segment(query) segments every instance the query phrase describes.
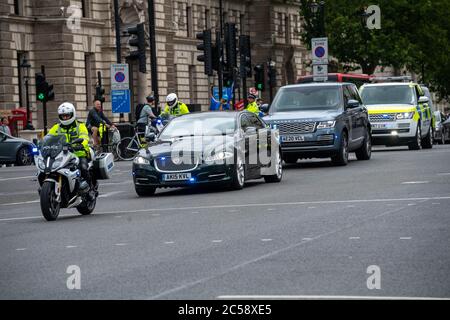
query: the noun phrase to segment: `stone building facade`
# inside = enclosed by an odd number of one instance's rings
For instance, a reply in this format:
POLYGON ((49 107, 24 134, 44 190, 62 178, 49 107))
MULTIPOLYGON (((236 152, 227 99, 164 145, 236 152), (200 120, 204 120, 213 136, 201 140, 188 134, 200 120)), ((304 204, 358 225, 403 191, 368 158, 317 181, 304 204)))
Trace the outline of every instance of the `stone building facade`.
MULTIPOLYGON (((49 124, 55 122, 57 105, 65 101, 75 102, 80 119, 85 118, 94 96, 98 70, 102 75, 107 99, 104 105, 107 114, 118 121, 118 114, 112 114, 109 96, 110 86, 110 63, 116 63, 114 12, 113 0, 2 0, 0 6, 0 110, 6 111, 25 106, 24 70, 18 66, 24 57, 31 63, 29 93, 34 127, 42 128, 42 108, 35 98, 34 75, 44 65, 48 81, 54 84, 55 100, 47 103, 49 124)), ((203 111, 208 109, 210 86, 217 85, 217 76, 207 77, 203 72, 203 64, 195 59, 198 55, 196 33, 210 27, 214 33, 219 28, 219 0, 155 0, 155 7, 159 94, 162 101, 169 92, 177 92, 181 100, 188 104, 200 104, 203 111)), ((277 78, 277 87, 294 82, 298 76, 307 73, 304 64, 309 54, 300 41, 299 33, 302 28, 296 1, 240 0, 223 0, 223 21, 235 23, 239 34, 251 35, 252 63, 266 63, 269 57, 276 62, 277 78)), ((148 33, 147 0, 120 0, 122 62, 126 62, 129 49, 127 45, 128 37, 125 31, 129 25, 144 21, 148 33)), ((143 89, 138 87, 137 61, 129 61, 132 79, 133 105, 152 92, 150 74, 150 49, 147 53, 147 72, 143 89)), ((253 79, 248 79, 248 87, 253 86, 253 79)), ((267 89, 262 96, 267 100, 267 89)))

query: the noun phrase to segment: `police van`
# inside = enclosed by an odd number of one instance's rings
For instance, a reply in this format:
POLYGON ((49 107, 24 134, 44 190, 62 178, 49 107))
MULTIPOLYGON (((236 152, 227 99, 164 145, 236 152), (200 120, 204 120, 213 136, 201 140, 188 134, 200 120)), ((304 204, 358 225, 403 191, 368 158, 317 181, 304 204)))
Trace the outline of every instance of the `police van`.
POLYGON ((425 94, 420 85, 411 81, 409 77, 389 77, 387 78, 373 78, 372 83, 363 85, 360 89, 362 99, 368 110, 372 131, 372 143, 381 145, 392 146, 407 145, 410 150, 418 150, 422 148, 432 148, 433 144, 433 140, 432 113, 429 104, 429 99, 425 94))

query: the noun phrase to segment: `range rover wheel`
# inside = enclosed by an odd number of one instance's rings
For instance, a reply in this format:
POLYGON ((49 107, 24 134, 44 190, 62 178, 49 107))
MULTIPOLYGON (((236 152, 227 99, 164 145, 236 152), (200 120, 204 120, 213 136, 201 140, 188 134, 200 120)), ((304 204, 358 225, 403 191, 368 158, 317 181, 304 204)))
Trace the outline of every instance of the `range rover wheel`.
POLYGON ((340 147, 338 153, 334 156, 331 159, 333 164, 337 166, 344 166, 348 164, 349 149, 348 144, 348 139, 347 134, 344 130, 341 135, 340 147))
POLYGON ((433 146, 433 132, 431 127, 430 125, 427 136, 422 139, 422 145, 424 149, 431 149, 433 146))
POLYGON ((366 130, 366 133, 363 144, 355 153, 358 160, 369 160, 371 157, 372 147, 371 138, 370 134, 368 130, 366 130))
POLYGON ((419 121, 417 128, 416 135, 414 141, 408 145, 410 151, 411 150, 419 150, 422 148, 421 139, 421 125, 419 121))

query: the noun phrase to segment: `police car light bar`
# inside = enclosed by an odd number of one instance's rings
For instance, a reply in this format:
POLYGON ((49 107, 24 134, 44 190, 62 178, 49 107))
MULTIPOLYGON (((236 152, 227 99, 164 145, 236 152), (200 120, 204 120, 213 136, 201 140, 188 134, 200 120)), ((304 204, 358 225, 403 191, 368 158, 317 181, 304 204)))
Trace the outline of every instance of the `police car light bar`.
POLYGON ((412 81, 412 77, 410 76, 393 76, 391 77, 374 77, 370 79, 372 83, 373 82, 410 82, 412 81))

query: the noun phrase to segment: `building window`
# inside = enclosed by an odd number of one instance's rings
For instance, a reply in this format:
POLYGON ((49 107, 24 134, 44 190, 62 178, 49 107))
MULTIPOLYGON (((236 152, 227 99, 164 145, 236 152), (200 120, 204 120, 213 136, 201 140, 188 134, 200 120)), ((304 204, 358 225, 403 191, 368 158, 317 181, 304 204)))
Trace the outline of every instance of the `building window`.
POLYGON ((86 18, 90 18, 90 0, 81 0, 81 3, 82 17, 86 18))
POLYGON ((194 65, 190 65, 189 68, 189 90, 190 102, 191 104, 196 103, 197 99, 197 91, 195 86, 196 80, 196 66, 194 65))
POLYGON ((17 15, 22 16, 23 14, 24 9, 23 6, 24 5, 23 0, 14 0, 14 14, 17 15))
POLYGON ((291 30, 290 15, 286 15, 285 18, 285 24, 284 22, 285 30, 285 40, 286 44, 289 44, 291 41, 291 30))
POLYGON ((205 9, 205 29, 210 29, 211 27, 211 22, 210 11, 209 9, 205 9))
POLYGON ((245 14, 241 14, 240 17, 240 34, 242 35, 246 33, 246 19, 245 14))
POLYGON ((187 32, 187 37, 192 37, 193 33, 193 21, 192 12, 192 8, 191 6, 187 6, 186 8, 186 12, 187 32))
POLYGON ((93 63, 93 54, 85 54, 85 71, 86 101, 87 106, 91 105, 92 100, 93 102, 94 96, 94 85, 93 80, 95 75, 93 73, 93 67, 92 69, 93 63))

